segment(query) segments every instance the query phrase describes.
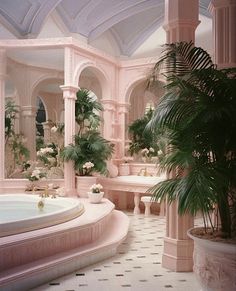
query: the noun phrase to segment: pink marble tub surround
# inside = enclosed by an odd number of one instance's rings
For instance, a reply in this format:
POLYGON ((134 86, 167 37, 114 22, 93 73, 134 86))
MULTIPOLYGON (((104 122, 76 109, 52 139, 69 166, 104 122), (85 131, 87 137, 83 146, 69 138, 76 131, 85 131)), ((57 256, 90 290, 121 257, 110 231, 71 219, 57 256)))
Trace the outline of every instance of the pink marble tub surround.
MULTIPOLYGON (((127 216, 121 212, 114 210, 108 211, 108 209, 113 204, 106 199, 103 199, 102 203, 95 205, 86 202, 83 202, 85 206, 87 216, 83 222, 88 222, 92 228, 93 225, 102 221, 105 223, 105 228, 101 223, 94 229, 93 236, 93 240, 82 245, 48 256, 42 258, 7 270, 0 273, 0 285, 5 291, 22 290, 27 290, 58 277, 74 271, 86 266, 107 258, 114 255, 118 246, 125 238, 127 234, 129 225, 129 220, 127 216), (96 210, 97 207, 100 211, 96 210)), ((87 232, 88 230, 85 224, 84 228, 87 232)), ((82 221, 80 227, 82 230, 82 221)))
POLYGON ((58 197, 54 199, 50 198, 50 197, 43 199, 44 203, 44 207, 41 209, 38 208, 38 202, 42 199, 38 195, 20 194, 7 194, 3 195, 0 195, 0 237, 6 236, 42 228, 62 223, 75 218, 81 215, 84 211, 83 204, 76 199, 58 197), (7 212, 3 218, 2 216, 4 215, 4 211, 7 212))
POLYGON ((85 206, 85 211, 83 215, 70 221, 46 228, 19 234, 4 237, 0 238, 0 272, 21 265, 29 263, 36 260, 54 255, 92 242, 98 239, 105 230, 114 206, 111 202, 106 199, 98 205, 93 205, 87 202, 87 199, 77 199, 85 206))

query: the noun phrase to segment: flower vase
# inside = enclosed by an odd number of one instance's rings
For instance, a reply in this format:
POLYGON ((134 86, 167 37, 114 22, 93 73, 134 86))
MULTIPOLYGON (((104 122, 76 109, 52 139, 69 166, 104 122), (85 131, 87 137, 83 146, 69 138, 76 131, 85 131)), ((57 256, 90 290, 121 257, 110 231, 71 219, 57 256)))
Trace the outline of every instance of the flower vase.
POLYGON ((130 165, 127 163, 123 163, 119 165, 119 175, 122 176, 126 176, 130 175, 130 165))
POLYGON ((90 187, 94 184, 96 184, 97 178, 98 177, 90 176, 76 176, 76 186, 77 192, 79 197, 86 198, 88 197, 88 192, 90 191, 90 187))
POLYGON ((86 194, 88 194, 88 196, 90 203, 94 203, 95 204, 100 203, 103 197, 104 193, 105 192, 94 193, 90 191, 86 194))

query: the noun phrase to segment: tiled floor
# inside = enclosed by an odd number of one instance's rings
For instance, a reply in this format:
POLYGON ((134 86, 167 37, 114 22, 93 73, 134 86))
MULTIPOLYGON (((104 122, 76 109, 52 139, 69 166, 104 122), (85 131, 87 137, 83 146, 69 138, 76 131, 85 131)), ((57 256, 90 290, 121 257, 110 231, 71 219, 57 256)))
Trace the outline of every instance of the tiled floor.
POLYGON ((130 219, 130 229, 127 238, 118 249, 118 254, 111 258, 91 266, 79 270, 73 273, 55 280, 49 283, 34 289, 34 291, 43 291, 47 290, 54 291, 74 291, 78 290, 91 291, 145 291, 165 291, 169 290, 178 291, 196 291, 200 290, 193 273, 175 273, 161 267, 161 260, 163 248, 163 238, 165 231, 165 218, 154 216, 146 217, 142 214, 138 215, 127 213, 130 219))

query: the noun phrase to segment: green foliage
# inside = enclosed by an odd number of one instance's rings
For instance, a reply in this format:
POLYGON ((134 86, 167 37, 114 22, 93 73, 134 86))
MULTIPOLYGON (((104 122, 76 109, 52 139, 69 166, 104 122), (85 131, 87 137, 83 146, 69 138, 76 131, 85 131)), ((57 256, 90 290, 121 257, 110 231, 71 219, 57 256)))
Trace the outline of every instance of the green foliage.
POLYGON ((166 75, 167 79, 166 91, 154 113, 149 125, 154 134, 161 131, 168 139, 168 149, 165 157, 162 161, 162 167, 170 173, 177 173, 174 177, 158 184, 151 189, 156 198, 167 199, 170 203, 177 199, 179 212, 181 215, 187 211, 194 215, 201 210, 205 220, 209 220, 213 231, 214 227, 210 218, 210 212, 217 204, 221 222, 221 229, 225 236, 231 236, 236 235, 235 221, 236 189, 236 80, 236 68, 218 70, 212 62, 210 56, 203 49, 194 47, 192 43, 177 43, 167 45, 160 60, 155 66, 149 81, 155 83, 160 73, 166 75))
POLYGON ((13 161, 8 161, 7 166, 8 171, 7 175, 10 177, 14 173, 16 169, 16 165, 22 165, 22 164, 29 156, 29 151, 25 145, 26 140, 22 134, 18 133, 15 132, 15 121, 19 112, 18 107, 15 103, 15 102, 11 100, 7 100, 6 104, 5 105, 5 142, 6 152, 11 152, 11 157, 13 157, 13 161))
POLYGON ((148 148, 146 149, 153 148, 154 150, 153 156, 156 152, 157 154, 158 148, 157 143, 152 132, 151 131, 146 129, 147 124, 148 124, 152 117, 153 113, 153 109, 150 108, 144 115, 144 116, 140 118, 135 120, 132 124, 129 125, 129 131, 131 138, 131 142, 129 146, 129 150, 131 155, 133 155, 143 149, 148 148))
POLYGON ((80 89, 77 93, 77 97, 75 109, 75 119, 79 126, 79 132, 74 137, 74 144, 71 144, 64 148, 61 154, 63 160, 68 161, 73 161, 76 172, 80 175, 92 174, 92 172, 97 172, 101 174, 106 175, 107 173, 106 162, 112 156, 113 150, 113 145, 108 141, 101 136, 98 130, 100 123, 100 117, 97 113, 102 110, 101 104, 97 101, 92 99, 89 95, 89 91, 85 89, 80 89), (88 162, 94 163, 94 167, 89 172, 84 170, 83 165, 88 162))
POLYGON ((95 130, 99 127, 101 119, 98 113, 103 110, 102 106, 98 101, 94 100, 90 97, 89 92, 87 89, 80 89, 77 93, 77 98, 75 104, 75 119, 77 123, 79 126, 79 132, 81 133, 89 129, 95 130))

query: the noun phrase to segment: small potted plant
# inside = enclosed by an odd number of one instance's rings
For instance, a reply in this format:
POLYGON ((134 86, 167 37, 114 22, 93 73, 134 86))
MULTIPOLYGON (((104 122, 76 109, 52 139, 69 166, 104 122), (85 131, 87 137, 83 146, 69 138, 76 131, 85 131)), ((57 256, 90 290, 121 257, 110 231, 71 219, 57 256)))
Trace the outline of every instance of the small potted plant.
POLYGON ((88 197, 90 202, 93 203, 100 203, 103 197, 104 193, 105 192, 101 191, 103 188, 104 187, 100 184, 94 184, 90 187, 90 191, 88 193, 88 197))

